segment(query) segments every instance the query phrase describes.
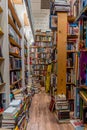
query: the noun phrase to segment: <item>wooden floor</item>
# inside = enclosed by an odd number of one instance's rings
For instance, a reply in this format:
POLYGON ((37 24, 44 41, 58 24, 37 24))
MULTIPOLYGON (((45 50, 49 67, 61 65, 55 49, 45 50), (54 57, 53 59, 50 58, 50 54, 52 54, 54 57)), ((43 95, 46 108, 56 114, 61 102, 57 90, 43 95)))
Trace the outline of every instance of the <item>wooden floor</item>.
POLYGON ((71 124, 58 124, 57 120, 54 115, 54 114, 50 112, 48 108, 49 106, 49 100, 50 102, 49 97, 45 92, 40 92, 40 94, 36 94, 33 98, 32 103, 30 110, 30 119, 28 125, 27 130, 74 130, 71 124))

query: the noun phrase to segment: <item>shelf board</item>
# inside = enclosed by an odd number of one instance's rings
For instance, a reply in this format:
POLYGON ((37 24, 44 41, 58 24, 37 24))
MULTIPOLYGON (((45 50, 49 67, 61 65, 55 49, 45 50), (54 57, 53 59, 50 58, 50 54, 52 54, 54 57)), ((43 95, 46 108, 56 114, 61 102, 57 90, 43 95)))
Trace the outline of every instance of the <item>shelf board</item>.
POLYGON ((21 48, 21 46, 11 37, 9 37, 10 44, 19 48, 20 50, 21 48))
POLYGON ((0 57, 0 61, 3 61, 5 59, 2 57, 0 57))
POLYGON ((2 7, 0 5, 0 13, 4 12, 3 11, 2 7))
POLYGON ((75 84, 71 82, 67 82, 66 84, 69 85, 75 85, 75 84))
POLYGON ((46 70, 36 69, 33 71, 48 71, 46 70))
POLYGON ((78 50, 81 52, 86 52, 87 50, 87 48, 83 49, 78 50))
POLYGON ((10 69, 10 71, 21 71, 21 68, 17 69, 10 69))
POLYGON ((68 69, 74 69, 74 67, 65 67, 68 69))
POLYGON ((68 40, 69 38, 73 39, 74 38, 78 38, 78 35, 72 35, 68 34, 67 36, 68 40))
POLYGON ((46 43, 50 43, 52 41, 42 40, 44 41, 40 40, 36 41, 38 40, 34 41, 37 42, 41 42, 46 43))
POLYGON ((14 82, 10 85, 10 88, 14 88, 12 87, 23 79, 21 77, 20 79, 14 82))
POLYGON ((80 96, 87 105, 87 98, 83 92, 81 90, 80 92, 80 96))
POLYGON ((2 30, 0 30, 0 36, 3 36, 4 34, 2 30))
POLYGON ((75 21, 76 17, 72 16, 68 16, 68 21, 69 23, 73 23, 75 21))
POLYGON ((42 34, 35 34, 35 36, 39 36, 46 37, 52 37, 52 35, 42 34))
POLYGON ((6 83, 0 83, 0 87, 4 86, 6 83))
POLYGON ((11 11, 13 17, 17 23, 19 28, 23 27, 22 26, 17 14, 12 4, 11 0, 8 0, 8 7, 11 11))
POLYGON ((16 58, 20 58, 21 60, 21 56, 20 56, 15 53, 9 52, 9 55, 14 56, 16 58))
POLYGON ((34 49, 41 48, 53 48, 53 46, 42 46, 44 47, 40 46, 30 46, 30 48, 36 48, 34 49))
POLYGON ((67 53, 77 53, 77 51, 75 50, 67 50, 67 53))
POLYGON ((42 77, 44 75, 32 75, 32 77, 42 77))
POLYGON ((49 65, 47 64, 31 64, 34 65, 49 65))
POLYGON ((68 98, 68 100, 74 100, 74 98, 68 98))
POLYGON ((14 23, 9 15, 8 16, 8 22, 13 28, 20 38, 22 38, 22 37, 19 31, 14 23))
POLYGON ((80 88, 82 88, 87 89, 87 86, 80 86, 80 88))

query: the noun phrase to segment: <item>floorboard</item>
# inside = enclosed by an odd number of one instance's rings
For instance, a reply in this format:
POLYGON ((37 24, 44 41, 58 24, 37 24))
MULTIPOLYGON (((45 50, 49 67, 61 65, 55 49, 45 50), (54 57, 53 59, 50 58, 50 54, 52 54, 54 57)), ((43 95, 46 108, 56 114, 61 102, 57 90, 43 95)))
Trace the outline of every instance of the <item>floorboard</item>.
POLYGON ((49 95, 48 95, 44 92, 39 92, 41 93, 37 94, 33 97, 32 104, 30 110, 30 118, 27 128, 27 130, 74 130, 74 129, 71 124, 67 123, 69 124, 64 123, 66 124, 60 124, 58 123, 56 118, 55 118, 54 114, 49 111, 48 106, 49 108, 49 103, 50 99, 49 95))

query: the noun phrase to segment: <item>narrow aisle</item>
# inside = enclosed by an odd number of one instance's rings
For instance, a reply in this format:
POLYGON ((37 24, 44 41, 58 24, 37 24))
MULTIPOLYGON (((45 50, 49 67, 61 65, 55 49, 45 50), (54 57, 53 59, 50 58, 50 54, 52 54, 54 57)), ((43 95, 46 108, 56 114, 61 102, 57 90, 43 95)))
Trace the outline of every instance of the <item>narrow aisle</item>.
POLYGON ((32 104, 30 110, 30 119, 28 125, 27 130, 74 130, 71 124, 58 124, 56 118, 55 118, 53 113, 50 112, 48 108, 49 106, 49 96, 44 92, 40 92, 42 93, 38 94, 33 97, 32 104))

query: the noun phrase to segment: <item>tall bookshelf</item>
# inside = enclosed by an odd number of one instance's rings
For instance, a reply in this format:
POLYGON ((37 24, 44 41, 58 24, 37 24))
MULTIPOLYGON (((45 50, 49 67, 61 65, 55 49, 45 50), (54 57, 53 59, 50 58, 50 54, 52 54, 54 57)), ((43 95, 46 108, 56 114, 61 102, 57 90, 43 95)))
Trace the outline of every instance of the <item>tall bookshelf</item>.
POLYGON ((24 57, 25 69, 25 86, 29 85, 28 84, 29 73, 27 72, 29 71, 28 68, 28 63, 29 65, 28 60, 28 44, 27 46, 28 42, 26 36, 24 36, 24 57))
POLYGON ((41 32, 36 32, 35 39, 35 43, 31 46, 30 47, 31 50, 30 55, 30 60, 31 66, 32 76, 34 77, 38 77, 37 80, 39 80, 39 81, 41 85, 41 86, 45 86, 46 77, 47 67, 47 66, 50 61, 49 59, 50 55, 50 50, 52 47, 51 42, 52 38, 52 34, 49 32, 43 32, 39 31, 41 32))
POLYGON ((75 91, 74 89, 76 85, 76 77, 78 69, 77 68, 77 61, 78 53, 77 55, 78 49, 78 33, 79 33, 78 29, 78 25, 74 23, 75 19, 75 17, 73 16, 68 16, 68 28, 67 43, 67 64, 66 69, 67 75, 66 88, 67 94, 66 92, 67 99, 69 102, 69 109, 74 112, 74 91, 75 91))
POLYGON ((87 13, 86 15, 87 8, 87 4, 86 0, 85 0, 83 4, 82 0, 81 3, 77 4, 77 8, 76 5, 76 4, 78 1, 75 2, 74 7, 78 13, 74 14, 76 15, 76 22, 78 22, 80 31, 79 36, 79 53, 78 57, 79 65, 78 64, 79 69, 78 73, 79 73, 78 81, 79 93, 79 109, 80 107, 79 114, 80 118, 83 122, 85 125, 87 122, 87 116, 86 118, 87 110, 87 87, 86 89, 87 85, 87 76, 86 72, 87 72, 86 70, 87 62, 86 58, 87 60, 87 54, 86 56, 87 52, 87 13))
POLYGON ((10 72, 9 71, 10 75, 10 90, 15 94, 17 90, 18 89, 22 87, 22 81, 21 83, 22 79, 21 72, 22 68, 22 64, 21 53, 21 42, 22 36, 20 30, 22 26, 20 21, 17 15, 13 5, 11 1, 9 0, 8 1, 8 10, 9 8, 8 17, 8 30, 9 46, 9 58, 10 68, 9 66, 10 72))
MULTIPOLYGON (((0 89, 0 128, 1 126, 1 120, 2 114, 6 108, 8 108, 12 98, 11 97, 13 92, 16 101, 18 99, 22 100, 21 108, 18 111, 17 120, 21 116, 22 118, 21 119, 20 126, 18 126, 18 124, 14 127, 16 127, 20 129, 26 129, 27 121, 29 117, 29 111, 30 101, 30 97, 25 89, 27 87, 27 83, 25 87, 22 82, 25 78, 27 81, 28 77, 27 76, 25 77, 27 71, 28 74, 28 66, 26 67, 25 65, 26 63, 23 63, 23 58, 24 56, 27 60, 27 65, 28 65, 28 58, 29 58, 27 53, 29 53, 28 48, 28 42, 24 36, 24 28, 23 23, 20 22, 18 15, 16 11, 17 11, 13 2, 14 1, 8 0, 1 0, 0 3, 0 89), (23 75, 23 66, 25 66, 25 70, 26 70, 25 75, 23 75), (26 116, 22 117, 23 116, 23 110, 26 116), (24 45, 24 38, 26 42, 24 45), (25 55, 22 55, 22 51, 23 49, 23 54, 25 55), (25 50, 23 48, 24 46, 25 50)), ((7 123, 9 124, 8 126, 10 127, 10 122, 7 123)), ((2 126, 5 127, 5 126, 6 125, 2 126)))
MULTIPOLYGON (((5 84, 6 84, 4 80, 3 74, 4 68, 3 69, 4 60, 5 60, 3 56, 3 50, 2 52, 3 46, 3 41, 4 33, 2 29, 3 29, 0 24, 0 127, 1 125, 1 116, 4 110, 5 106, 4 100, 5 100, 6 103, 6 99, 4 99, 3 100, 5 93, 5 84)), ((0 18, 3 14, 3 10, 1 6, 0 7, 0 18)), ((1 19, 0 21, 1 23, 1 19)))

